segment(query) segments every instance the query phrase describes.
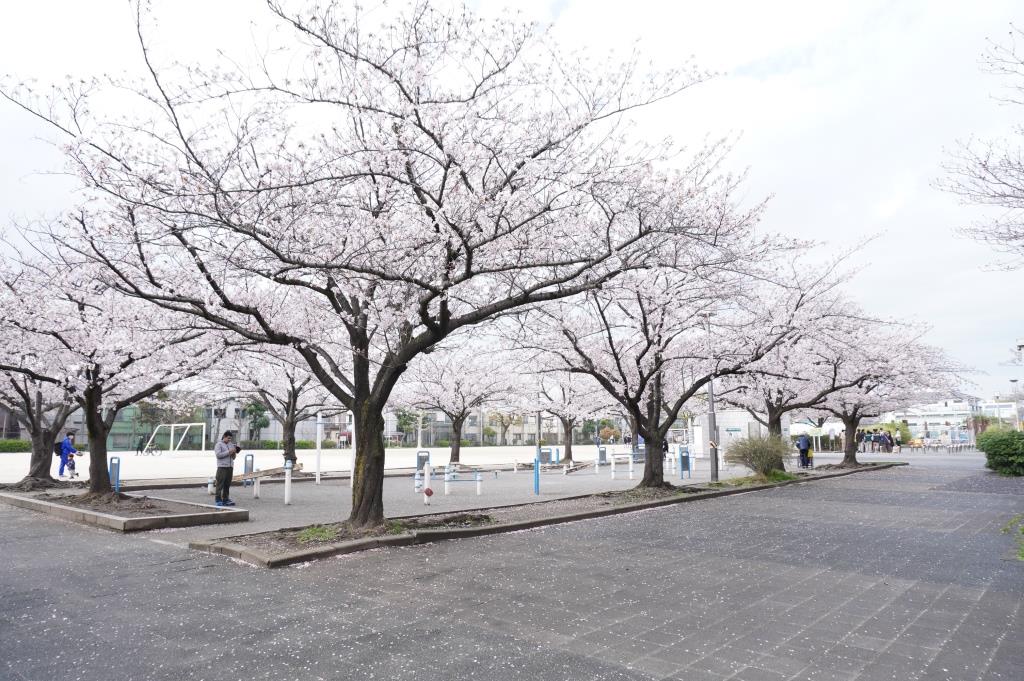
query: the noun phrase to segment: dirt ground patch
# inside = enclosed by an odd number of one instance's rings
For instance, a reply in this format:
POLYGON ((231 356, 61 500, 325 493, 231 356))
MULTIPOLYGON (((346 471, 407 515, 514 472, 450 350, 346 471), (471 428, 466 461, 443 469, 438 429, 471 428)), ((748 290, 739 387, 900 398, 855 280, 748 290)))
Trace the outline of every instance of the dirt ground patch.
POLYGON ((473 527, 492 524, 496 522, 491 516, 479 513, 449 513, 429 516, 388 520, 381 526, 357 529, 344 522, 323 524, 300 528, 289 528, 231 538, 233 542, 270 554, 283 553, 355 540, 396 535, 423 529, 449 529, 473 527))
POLYGON ((81 495, 46 493, 33 497, 39 500, 127 518, 137 518, 154 516, 194 514, 198 512, 215 512, 219 510, 214 508, 207 509, 190 504, 161 499, 153 499, 149 497, 114 493, 102 494, 87 494, 81 495))

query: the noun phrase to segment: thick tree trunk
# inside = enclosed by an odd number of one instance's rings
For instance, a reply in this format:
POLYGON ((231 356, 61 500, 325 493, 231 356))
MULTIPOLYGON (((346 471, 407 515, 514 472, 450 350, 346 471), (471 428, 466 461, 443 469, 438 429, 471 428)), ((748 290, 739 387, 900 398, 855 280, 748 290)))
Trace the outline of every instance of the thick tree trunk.
POLYGON ((55 482, 51 473, 53 461, 55 460, 54 449, 58 431, 50 428, 31 433, 32 451, 28 478, 42 482, 55 482))
POLYGON ((565 451, 563 458, 561 459, 561 463, 568 464, 573 464, 572 448, 573 442, 573 428, 576 420, 559 417, 562 425, 565 451))
MULTIPOLYGON (((769 437, 783 438, 782 425, 782 419, 783 413, 769 408, 767 412, 767 424, 769 437)), ((775 470, 785 471, 785 466, 783 462, 780 462, 775 470)))
POLYGON ((93 387, 86 390, 83 408, 88 437, 89 449, 89 469, 90 473, 89 488, 89 493, 109 493, 113 491, 107 467, 107 438, 109 431, 102 414, 102 392, 97 388, 93 387))
POLYGON ((631 447, 633 451, 637 451, 639 444, 638 439, 638 435, 640 435, 638 421, 634 416, 630 415, 628 418, 631 432, 631 447))
POLYGON ((460 463, 460 456, 462 432, 463 427, 466 416, 452 419, 452 438, 450 444, 450 463, 460 463))
POLYGON ((848 416, 842 418, 845 430, 844 455, 841 466, 858 466, 857 453, 858 444, 856 438, 856 434, 861 418, 848 416))
POLYGON ((638 424, 639 433, 644 437, 646 449, 646 458, 644 466, 644 475, 637 487, 672 487, 671 483, 667 483, 664 478, 664 465, 661 444, 664 436, 659 433, 659 429, 649 429, 642 424, 638 424))
POLYGON ((383 509, 383 491, 385 450, 383 441, 385 425, 382 408, 367 400, 356 403, 353 417, 356 425, 355 477, 352 494, 352 508, 349 520, 354 527, 369 527, 381 524, 384 518, 383 509))
POLYGON ((500 444, 506 446, 510 443, 507 442, 507 434, 511 424, 506 424, 503 419, 500 422, 500 437, 501 441, 500 444))
POLYGON ((294 418, 289 417, 282 420, 282 435, 283 457, 285 461, 292 461, 293 465, 297 462, 296 445, 296 438, 295 433, 297 424, 294 418))

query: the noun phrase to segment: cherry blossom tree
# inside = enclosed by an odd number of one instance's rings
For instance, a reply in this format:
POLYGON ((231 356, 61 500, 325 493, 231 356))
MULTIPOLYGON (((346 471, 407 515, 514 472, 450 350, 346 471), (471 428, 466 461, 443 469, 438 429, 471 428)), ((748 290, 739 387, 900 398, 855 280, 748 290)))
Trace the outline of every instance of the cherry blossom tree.
POLYGON ((562 428, 565 452, 560 463, 573 463, 573 431, 583 420, 608 411, 612 401, 599 384, 585 376, 562 373, 543 373, 538 376, 537 394, 538 407, 557 418, 562 428))
POLYGON ((147 17, 141 11, 137 23, 148 82, 77 82, 43 98, 11 81, 0 87, 3 96, 67 134, 65 152, 91 198, 86 216, 73 227, 65 243, 105 266, 107 285, 172 312, 192 315, 253 342, 293 347, 318 379, 354 416, 357 438, 351 522, 359 527, 383 521, 384 409, 409 362, 454 332, 520 308, 586 293, 627 271, 645 267, 656 244, 687 225, 653 220, 650 208, 664 190, 700 193, 704 175, 690 172, 687 185, 664 183, 653 167, 666 157, 679 158, 672 145, 638 145, 627 127, 629 113, 670 97, 705 78, 690 67, 653 73, 636 57, 602 62, 566 55, 534 26, 507 20, 487 22, 464 10, 448 12, 421 1, 393 12, 381 23, 349 3, 310 4, 292 11, 270 1, 270 47, 252 70, 233 62, 164 68, 144 39, 147 17))
POLYGON ((856 386, 873 376, 877 366, 877 358, 865 353, 865 349, 871 346, 870 337, 887 327, 886 323, 868 318, 850 301, 832 301, 832 314, 822 314, 811 327, 801 329, 785 342, 778 345, 744 373, 730 377, 722 386, 726 402, 744 409, 756 420, 767 428, 770 435, 782 436, 782 418, 788 413, 808 410, 820 405, 833 393, 856 386))
POLYGON ((480 343, 452 338, 442 346, 435 347, 431 352, 421 355, 410 363, 409 369, 397 386, 393 398, 396 404, 416 409, 438 411, 444 414, 451 422, 450 461, 457 464, 460 460, 462 430, 469 416, 499 400, 506 399, 516 382, 517 370, 508 365, 500 349, 480 343), (503 370, 495 370, 499 366, 504 366, 503 370))
POLYGON ((585 304, 546 309, 533 326, 546 326, 542 342, 522 341, 554 367, 593 379, 623 408, 653 452, 647 457, 641 487, 665 486, 662 457, 654 455, 686 403, 700 393, 713 378, 740 373, 778 346, 817 314, 815 304, 827 291, 791 287, 744 285, 738 259, 726 275, 722 269, 706 275, 697 267, 664 268, 635 277, 628 274, 588 296, 585 304))
MULTIPOLYGON (((97 280, 97 268, 93 264, 65 258, 42 242, 33 245, 37 252, 32 258, 8 256, 0 268, 0 319, 6 331, 0 342, 0 371, 18 374, 37 384, 68 394, 82 411, 88 435, 90 467, 89 492, 110 493, 106 441, 120 410, 154 395, 178 381, 194 375, 214 361, 220 346, 219 335, 195 325, 195 317, 174 315, 139 300, 125 297, 97 280)), ((58 405, 56 417, 62 416, 64 407, 58 405)))
MULTIPOLYGON (((18 370, 0 370, 0 404, 12 414, 29 434, 32 447, 28 474, 14 486, 27 491, 34 489, 57 486, 50 472, 54 453, 54 446, 67 419, 76 408, 76 404, 71 395, 59 384, 36 380, 18 370)), ((36 362, 17 353, 33 353, 31 340, 9 329, 5 331, 6 337, 4 362, 12 366, 29 368, 36 362), (17 345, 11 343, 12 335, 22 342, 17 345)))
MULTIPOLYGON (((946 165, 947 176, 939 182, 941 187, 961 197, 963 202, 991 206, 1002 209, 1002 214, 962 230, 969 236, 988 244, 1011 257, 1006 266, 1016 268, 1024 264, 1024 123, 1013 126, 1008 137, 1000 139, 980 140, 974 139, 959 143, 946 165)), ((1012 26, 1006 44, 992 42, 983 62, 986 70, 1004 79, 1008 85, 1005 95, 999 98, 1006 105, 1024 108, 1024 29, 1012 26)))
POLYGON ((857 384, 830 394, 819 409, 838 418, 843 422, 845 434, 843 466, 858 466, 856 434, 862 419, 877 417, 884 413, 934 398, 935 394, 951 394, 966 370, 954 362, 939 349, 922 343, 920 339, 923 334, 920 330, 894 329, 886 333, 867 334, 861 340, 865 345, 864 355, 872 358, 872 374, 857 384))
POLYGON ((301 357, 289 349, 278 346, 244 346, 231 350, 214 370, 206 372, 203 380, 224 397, 240 397, 261 403, 282 426, 283 459, 297 462, 296 445, 296 429, 299 424, 315 417, 318 413, 330 417, 343 411, 334 398, 313 375, 301 357))

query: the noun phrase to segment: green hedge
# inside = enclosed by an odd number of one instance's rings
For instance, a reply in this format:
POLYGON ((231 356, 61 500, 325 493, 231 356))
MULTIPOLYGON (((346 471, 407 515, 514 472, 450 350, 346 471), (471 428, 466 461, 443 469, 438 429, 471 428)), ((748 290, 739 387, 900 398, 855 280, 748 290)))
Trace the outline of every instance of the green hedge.
POLYGON ((32 452, 32 446, 30 441, 22 440, 0 440, 0 453, 11 453, 32 452))
POLYGON ((242 441, 239 443, 243 451, 248 450, 256 450, 277 449, 280 447, 280 443, 275 440, 261 440, 257 441, 242 441))
POLYGON ((986 456, 986 466, 992 470, 1005 475, 1024 476, 1024 432, 996 429, 991 428, 977 436, 976 445, 986 456))

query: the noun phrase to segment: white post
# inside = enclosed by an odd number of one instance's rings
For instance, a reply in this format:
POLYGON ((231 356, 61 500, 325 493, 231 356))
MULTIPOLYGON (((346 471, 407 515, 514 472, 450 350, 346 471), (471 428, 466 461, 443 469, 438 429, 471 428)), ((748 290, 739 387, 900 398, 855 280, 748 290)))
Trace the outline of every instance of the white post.
POLYGON ((518 464, 517 460, 514 460, 513 465, 513 474, 517 473, 518 471, 518 464))
POLYGON ((569 471, 569 467, 568 464, 563 464, 563 475, 567 475, 569 471))
POLYGON ((426 492, 430 489, 432 494, 431 484, 432 470, 430 464, 426 463, 423 468, 423 500, 425 505, 430 505, 430 495, 426 492))
POLYGON ((316 461, 315 484, 319 485, 321 482, 321 456, 323 433, 323 423, 322 414, 319 410, 316 415, 317 420, 316 427, 316 436, 317 440, 316 445, 316 461))
POLYGON ((476 493, 478 496, 482 494, 482 473, 478 472, 476 474, 476 493))
POLYGON ((630 456, 629 461, 629 479, 632 480, 634 479, 634 461, 632 456, 630 456))
MULTIPOLYGON (((256 499, 260 498, 261 477, 254 477, 253 482, 253 498, 256 499)), ((260 469, 256 468, 254 471, 258 473, 260 469)))
POLYGON ((615 479, 616 465, 616 459, 613 453, 610 457, 610 477, 613 481, 615 479))
MULTIPOLYGON (((290 465, 286 465, 285 470, 285 474, 284 505, 290 505, 291 503, 292 466, 290 465)), ((291 464, 290 460, 287 464, 291 464)))
POLYGON ((418 413, 417 434, 417 451, 422 450, 423 419, 423 411, 419 409, 418 413))
POLYGON ((202 431, 201 454, 205 454, 206 450, 205 447, 207 439, 207 427, 205 422, 203 422, 201 430, 202 431))
POLYGON ((212 476, 208 480, 207 490, 209 495, 215 495, 215 480, 212 476))
POLYGON ((444 495, 446 496, 450 494, 449 482, 451 478, 451 474, 450 471, 446 469, 444 476, 444 495))

